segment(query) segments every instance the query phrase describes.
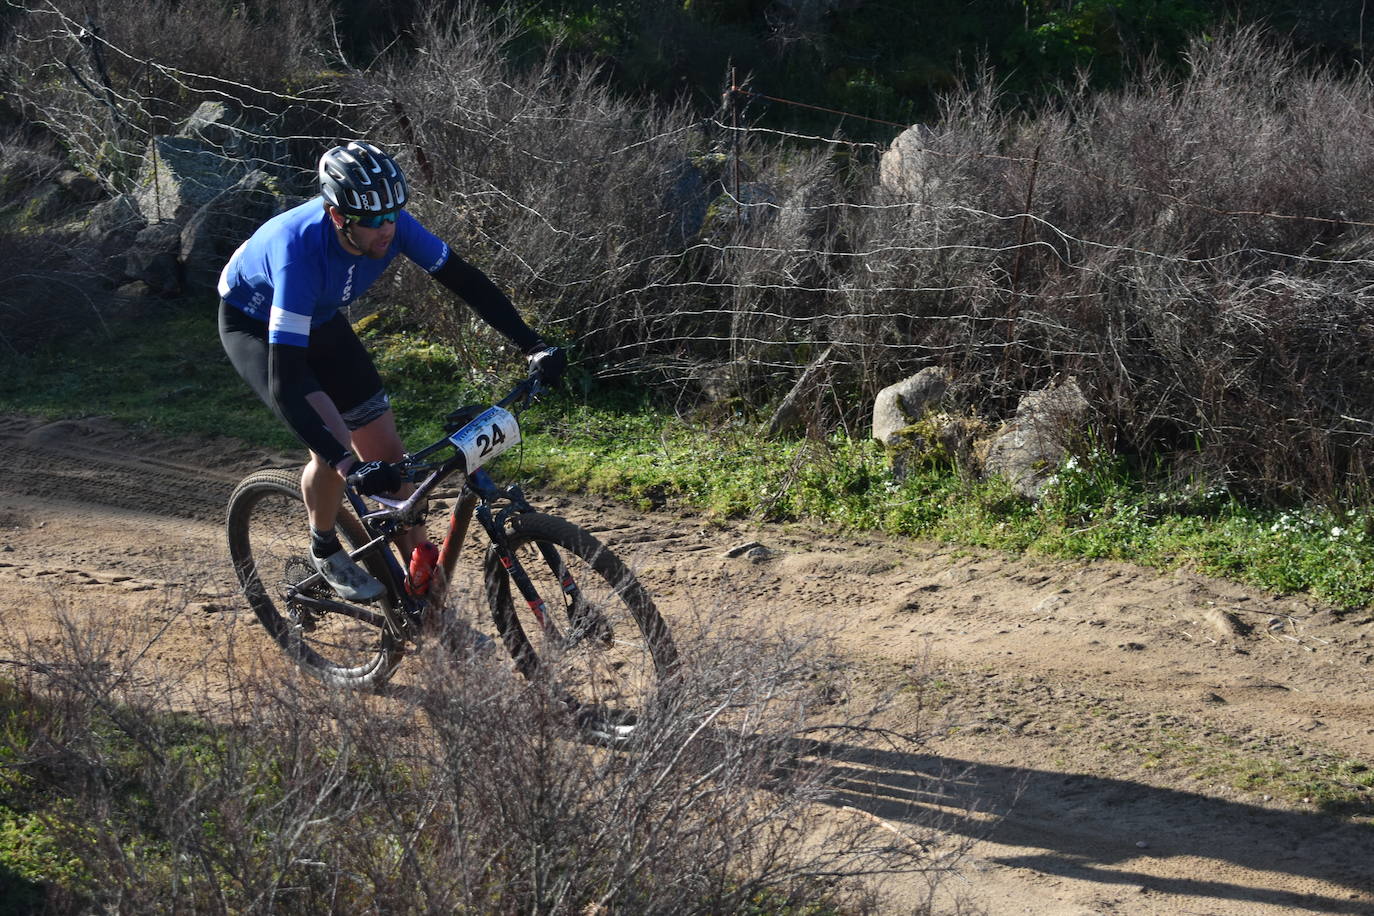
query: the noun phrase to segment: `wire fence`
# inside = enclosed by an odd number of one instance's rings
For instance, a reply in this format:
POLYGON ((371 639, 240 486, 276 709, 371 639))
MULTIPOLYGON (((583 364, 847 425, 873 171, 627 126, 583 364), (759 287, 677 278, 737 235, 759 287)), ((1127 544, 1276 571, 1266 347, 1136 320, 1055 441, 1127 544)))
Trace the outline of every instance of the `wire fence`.
MULTIPOLYGON (((704 119, 684 110, 657 110, 615 97, 593 73, 512 70, 499 56, 505 34, 490 19, 431 24, 415 40, 425 53, 326 72, 317 19, 276 9, 275 26, 155 20, 156 5, 129 4, 117 20, 84 19, 61 6, 7 1, 15 28, 5 80, 25 119, 57 136, 70 159, 120 200, 144 247, 150 226, 178 227, 178 259, 191 256, 186 227, 246 182, 277 195, 275 207, 310 195, 317 154, 346 137, 369 137, 395 149, 414 167, 415 214, 466 257, 481 264, 546 331, 574 345, 585 366, 603 378, 637 378, 766 412, 785 394, 803 394, 808 428, 862 430, 875 391, 931 364, 956 375, 948 409, 1007 417, 1024 393, 1072 374, 1088 392, 1108 445, 1127 453, 1201 456, 1207 472, 1275 491, 1337 489, 1367 476, 1367 409, 1374 387, 1364 354, 1374 342, 1373 156, 1362 136, 1374 113, 1369 84, 1301 71, 1250 33, 1209 44, 1182 85, 1149 85, 1028 115, 1008 115, 985 87, 952 96, 937 124, 905 126, 889 146, 761 127, 745 119, 747 101, 819 108, 730 82, 719 111, 704 119)), ((402 301, 461 345, 482 335, 413 271, 403 270, 374 289, 374 304, 402 301)), ((262 213, 249 210, 212 224, 202 258, 226 258, 262 213)))

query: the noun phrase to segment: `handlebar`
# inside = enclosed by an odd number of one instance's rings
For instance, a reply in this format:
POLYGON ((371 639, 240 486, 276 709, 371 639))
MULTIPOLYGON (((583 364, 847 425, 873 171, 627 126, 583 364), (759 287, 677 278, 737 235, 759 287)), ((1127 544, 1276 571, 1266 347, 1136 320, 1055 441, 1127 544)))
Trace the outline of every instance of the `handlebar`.
MULTIPOLYGON (((543 381, 541 374, 536 371, 517 383, 506 396, 495 402, 495 406, 511 410, 517 417, 549 389, 543 381)), ((404 479, 414 482, 416 473, 425 459, 446 446, 452 446, 446 434, 444 437, 414 453, 408 455, 396 464, 404 479)), ((349 486, 356 487, 358 482, 356 474, 349 474, 346 479, 349 486)), ((453 416, 464 409, 461 408, 448 416, 453 416)), ((476 409, 475 416, 486 408, 476 409)))
MULTIPOLYGON (((393 465, 400 473, 403 480, 418 484, 417 488, 404 500, 398 501, 378 496, 372 497, 386 507, 382 511, 366 514, 365 518, 387 518, 402 525, 413 525, 423 517, 425 502, 429 493, 445 478, 455 471, 468 471, 463 454, 450 439, 455 430, 447 430, 445 436, 415 453, 407 455, 393 465), (444 447, 455 447, 455 454, 438 463, 425 460, 444 447)), ((497 401, 494 406, 518 415, 530 406, 547 388, 540 374, 535 371, 518 383, 505 397, 497 401)), ((490 407, 474 408, 475 412, 457 427, 465 426, 490 407)), ((356 474, 349 474, 346 479, 350 487, 356 488, 358 481, 356 474)), ((357 495, 349 495, 362 512, 357 495)), ((461 408, 450 415, 465 413, 461 408)))

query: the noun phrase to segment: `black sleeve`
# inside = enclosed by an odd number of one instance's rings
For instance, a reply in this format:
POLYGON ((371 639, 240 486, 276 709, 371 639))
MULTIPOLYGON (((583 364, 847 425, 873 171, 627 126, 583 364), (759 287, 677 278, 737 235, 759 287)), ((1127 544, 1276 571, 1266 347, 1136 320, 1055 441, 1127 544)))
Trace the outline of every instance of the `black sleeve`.
POLYGON ((305 348, 273 344, 269 344, 269 389, 277 411, 293 432, 308 448, 325 458, 332 467, 352 453, 333 434, 320 416, 305 398, 311 393, 322 390, 307 362, 305 348))
POLYGON ((541 338, 524 321, 506 295, 480 270, 451 252, 449 258, 430 275, 460 297, 489 325, 515 344, 525 354, 542 344, 541 338))

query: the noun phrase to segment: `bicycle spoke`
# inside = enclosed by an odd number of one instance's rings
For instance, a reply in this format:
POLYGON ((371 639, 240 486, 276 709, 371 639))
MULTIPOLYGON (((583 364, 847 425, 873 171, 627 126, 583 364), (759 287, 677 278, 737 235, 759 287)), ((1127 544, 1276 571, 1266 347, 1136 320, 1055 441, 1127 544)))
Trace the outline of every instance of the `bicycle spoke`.
POLYGON ((376 685, 386 678, 401 655, 386 635, 384 613, 342 602, 319 576, 310 557, 309 521, 298 489, 283 472, 272 471, 256 474, 244 482, 231 500, 230 527, 231 548, 246 593, 260 619, 289 656, 319 677, 342 686, 376 685))
POLYGON ((524 515, 512 521, 513 534, 508 541, 515 564, 509 577, 502 573, 487 584, 502 635, 525 676, 546 678, 575 705, 579 724, 614 722, 627 727, 654 701, 661 675, 676 660, 667 631, 652 602, 625 566, 592 537, 572 524, 546 516, 524 515), (527 576, 550 624, 541 626, 534 608, 517 587, 521 572, 527 576))

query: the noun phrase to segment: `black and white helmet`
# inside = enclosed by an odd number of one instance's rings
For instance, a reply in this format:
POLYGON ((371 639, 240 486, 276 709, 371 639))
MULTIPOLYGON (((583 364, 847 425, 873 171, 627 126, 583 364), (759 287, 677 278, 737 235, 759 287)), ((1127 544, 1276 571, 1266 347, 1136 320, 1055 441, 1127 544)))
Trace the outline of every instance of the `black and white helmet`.
POLYGON ((330 149, 321 157, 318 168, 321 194, 325 202, 336 207, 346 215, 362 216, 392 212, 403 208, 408 198, 406 181, 400 168, 393 158, 373 144, 365 141, 355 141, 330 149))

